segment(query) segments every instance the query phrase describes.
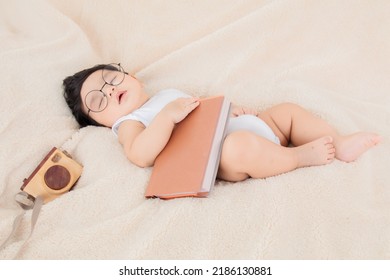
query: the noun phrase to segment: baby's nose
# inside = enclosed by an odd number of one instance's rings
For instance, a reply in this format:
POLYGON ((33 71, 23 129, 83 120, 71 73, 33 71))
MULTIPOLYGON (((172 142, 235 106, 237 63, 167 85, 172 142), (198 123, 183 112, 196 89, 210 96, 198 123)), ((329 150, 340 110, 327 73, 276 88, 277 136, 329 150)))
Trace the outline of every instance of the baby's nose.
POLYGON ((113 92, 114 92, 115 88, 115 86, 110 86, 110 88, 108 88, 109 94, 110 98, 111 97, 113 92))

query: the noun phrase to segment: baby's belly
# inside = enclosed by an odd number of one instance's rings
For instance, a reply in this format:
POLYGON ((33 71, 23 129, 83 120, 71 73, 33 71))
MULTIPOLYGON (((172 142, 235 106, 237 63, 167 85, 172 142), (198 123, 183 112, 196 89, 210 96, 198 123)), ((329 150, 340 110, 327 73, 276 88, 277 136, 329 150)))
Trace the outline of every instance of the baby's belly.
POLYGON ((243 130, 250 131, 275 143, 280 145, 280 140, 274 133, 270 127, 261 119, 253 115, 242 115, 230 118, 227 129, 227 134, 237 131, 243 130))

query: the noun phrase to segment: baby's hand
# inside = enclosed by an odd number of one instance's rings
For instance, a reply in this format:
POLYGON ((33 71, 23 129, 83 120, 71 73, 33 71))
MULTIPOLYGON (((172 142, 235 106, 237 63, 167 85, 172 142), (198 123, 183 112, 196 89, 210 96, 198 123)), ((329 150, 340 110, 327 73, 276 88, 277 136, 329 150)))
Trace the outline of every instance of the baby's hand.
POLYGON ((258 116, 258 112, 254 109, 249 108, 235 105, 232 106, 231 115, 233 117, 237 117, 241 115, 247 115, 247 114, 251 115, 258 116))
POLYGON ((169 103, 165 106, 161 112, 167 115, 175 124, 180 122, 192 111, 199 105, 199 99, 197 98, 179 98, 169 103))

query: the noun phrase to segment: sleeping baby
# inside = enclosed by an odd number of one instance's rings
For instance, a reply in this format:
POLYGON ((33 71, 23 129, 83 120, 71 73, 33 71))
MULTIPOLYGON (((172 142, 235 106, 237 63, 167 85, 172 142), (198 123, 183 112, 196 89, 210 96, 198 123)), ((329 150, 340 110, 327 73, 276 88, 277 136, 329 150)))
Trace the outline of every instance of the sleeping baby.
MULTIPOLYGON (((264 178, 281 174, 303 167, 329 164, 335 159, 346 162, 352 162, 381 141, 381 137, 375 133, 361 132, 345 135, 339 133, 323 119, 317 117, 298 105, 290 103, 282 103, 260 112, 249 108, 233 105, 226 136, 223 143, 217 178, 228 181, 240 181, 250 178, 264 178)), ((151 96, 145 90, 142 83, 133 76, 126 73, 120 64, 101 64, 81 71, 64 79, 63 83, 65 100, 81 127, 92 125, 109 127, 117 137, 129 161, 141 167, 153 166, 155 159, 168 142, 174 127, 199 105, 200 100, 176 89, 165 89, 151 96)))

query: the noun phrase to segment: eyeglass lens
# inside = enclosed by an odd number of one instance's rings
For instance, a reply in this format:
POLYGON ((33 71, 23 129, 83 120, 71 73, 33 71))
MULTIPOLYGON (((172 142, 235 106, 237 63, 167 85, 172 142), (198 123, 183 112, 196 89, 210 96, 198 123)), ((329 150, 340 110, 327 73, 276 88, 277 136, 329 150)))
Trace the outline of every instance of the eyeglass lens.
POLYGON ((85 103, 89 110, 95 112, 100 112, 104 110, 108 105, 108 101, 107 96, 105 92, 106 85, 116 86, 122 83, 125 77, 124 69, 119 64, 108 64, 102 71, 102 77, 104 84, 100 90, 93 90, 89 92, 86 96, 85 103))

